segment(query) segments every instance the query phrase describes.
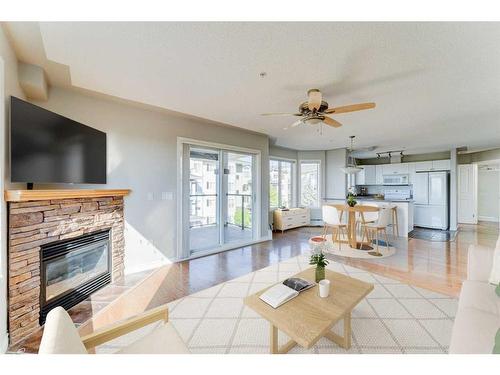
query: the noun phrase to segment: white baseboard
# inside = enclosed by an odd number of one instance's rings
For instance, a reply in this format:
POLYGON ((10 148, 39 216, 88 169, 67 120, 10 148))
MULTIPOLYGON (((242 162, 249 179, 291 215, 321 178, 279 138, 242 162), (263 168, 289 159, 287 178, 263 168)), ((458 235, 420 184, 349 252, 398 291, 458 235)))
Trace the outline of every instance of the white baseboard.
POLYGON ((0 334, 0 353, 6 353, 6 352, 8 348, 8 341, 9 343, 8 333, 6 332, 0 334))
POLYGON ((495 222, 499 222, 498 218, 485 216, 478 216, 478 220, 481 221, 495 222))

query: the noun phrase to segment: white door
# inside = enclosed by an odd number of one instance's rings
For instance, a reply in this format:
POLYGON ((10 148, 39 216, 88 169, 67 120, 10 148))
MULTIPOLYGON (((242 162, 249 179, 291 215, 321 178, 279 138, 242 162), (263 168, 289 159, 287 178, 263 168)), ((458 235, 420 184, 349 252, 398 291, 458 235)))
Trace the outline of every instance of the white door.
POLYGON ((415 180, 413 183, 413 195, 415 204, 427 205, 429 203, 428 199, 429 191, 428 189, 429 173, 422 172, 424 173, 415 173, 415 180))
POLYGON ((463 165, 459 165, 458 168, 458 223, 477 224, 477 165, 473 164, 467 164, 463 165))

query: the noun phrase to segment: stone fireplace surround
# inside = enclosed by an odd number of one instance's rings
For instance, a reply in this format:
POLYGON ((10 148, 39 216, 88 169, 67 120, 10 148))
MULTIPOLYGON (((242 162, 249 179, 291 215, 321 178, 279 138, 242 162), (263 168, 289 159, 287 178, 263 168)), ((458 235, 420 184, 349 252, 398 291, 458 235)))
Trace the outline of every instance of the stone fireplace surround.
POLYGON ((5 198, 8 204, 8 322, 10 343, 13 344, 24 338, 39 328, 40 300, 40 267, 40 250, 42 245, 57 241, 76 237, 89 233, 105 229, 111 229, 112 257, 112 281, 124 275, 124 197, 131 191, 127 190, 18 190, 5 192, 5 198))

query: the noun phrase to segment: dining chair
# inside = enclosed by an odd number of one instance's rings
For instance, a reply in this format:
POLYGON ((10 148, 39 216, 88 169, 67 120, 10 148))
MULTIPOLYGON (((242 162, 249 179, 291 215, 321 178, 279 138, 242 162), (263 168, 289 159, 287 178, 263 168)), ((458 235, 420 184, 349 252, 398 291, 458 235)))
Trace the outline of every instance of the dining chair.
POLYGON ((324 224, 323 234, 323 238, 325 238, 329 227, 333 228, 332 229, 332 241, 334 244, 337 239, 339 246, 339 250, 341 250, 341 238, 342 230, 344 230, 347 238, 347 224, 341 222, 337 208, 325 204, 322 208, 322 217, 324 224))
POLYGON ((387 232, 387 228, 392 220, 392 208, 381 207, 378 213, 378 217, 376 221, 371 223, 362 224, 362 242, 365 236, 368 242, 371 243, 375 237, 376 245, 376 251, 370 251, 369 254, 375 256, 380 256, 384 255, 379 251, 379 232, 383 233, 385 240, 386 248, 389 249, 389 244, 387 232))

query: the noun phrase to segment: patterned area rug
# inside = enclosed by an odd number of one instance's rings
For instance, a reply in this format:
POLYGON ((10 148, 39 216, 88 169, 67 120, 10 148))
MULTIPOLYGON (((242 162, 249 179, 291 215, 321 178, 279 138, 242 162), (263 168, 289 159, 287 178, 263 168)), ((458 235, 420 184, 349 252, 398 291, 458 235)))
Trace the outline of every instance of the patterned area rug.
MULTIPOLYGON (((412 286, 332 261, 327 268, 375 284, 375 289, 354 310, 352 316, 352 346, 350 350, 346 350, 326 339, 321 339, 315 346, 308 350, 296 346, 290 353, 351 353, 355 354, 368 353, 401 353, 405 354, 418 353, 447 353, 454 318, 458 301, 454 298, 412 286)), ((269 353, 269 323, 243 305, 243 298, 309 267, 308 258, 304 256, 299 256, 196 293, 170 303, 170 319, 188 346, 192 353, 213 353, 217 354, 242 353, 269 353)), ((120 338, 98 348, 99 353, 113 352, 145 335, 152 329, 153 325, 139 331, 120 338)), ((342 334, 342 322, 332 328, 337 334, 342 334)), ((280 332, 279 338, 280 344, 287 343, 288 337, 280 332)))

